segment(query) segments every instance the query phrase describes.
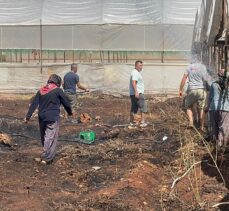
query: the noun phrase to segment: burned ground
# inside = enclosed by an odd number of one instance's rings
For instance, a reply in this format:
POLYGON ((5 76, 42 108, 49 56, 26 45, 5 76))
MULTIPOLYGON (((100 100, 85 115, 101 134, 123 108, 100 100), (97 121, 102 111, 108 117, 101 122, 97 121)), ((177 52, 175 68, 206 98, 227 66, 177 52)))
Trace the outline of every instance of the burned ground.
MULTIPOLYGON (((12 139, 10 145, 0 144, 0 210, 43 210, 147 210, 215 210, 212 205, 228 200, 228 187, 227 162, 223 163, 219 168, 224 176, 225 185, 211 157, 213 146, 202 139, 202 135, 195 130, 186 129, 187 119, 180 107, 180 99, 174 98, 162 101, 158 98, 148 97, 148 104, 149 112, 146 119, 150 124, 145 128, 128 129, 127 127, 130 103, 127 97, 118 98, 104 95, 89 94, 78 98, 77 114, 87 113, 92 117, 92 121, 88 123, 72 123, 62 118, 57 155, 54 161, 51 165, 44 166, 34 161, 34 157, 39 157, 41 150, 37 120, 35 116, 28 124, 24 124, 23 119, 28 108, 29 96, 11 97, 2 96, 0 102, 0 132, 8 134, 12 139), (90 145, 79 143, 73 138, 84 130, 94 130, 97 136, 96 141, 90 145), (174 188, 171 187, 175 179, 182 176, 185 172, 189 172, 174 184, 174 188), (115 135, 105 136, 110 133, 115 135), (111 133, 114 129, 117 133, 111 133)), ((226 205, 222 205, 218 210, 227 210, 226 205)))

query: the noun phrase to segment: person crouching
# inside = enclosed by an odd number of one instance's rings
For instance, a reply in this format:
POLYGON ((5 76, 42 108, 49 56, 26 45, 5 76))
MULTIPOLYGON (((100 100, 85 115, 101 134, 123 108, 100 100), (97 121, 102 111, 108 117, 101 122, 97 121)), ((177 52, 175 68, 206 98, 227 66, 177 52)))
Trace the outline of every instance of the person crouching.
POLYGON ((40 158, 35 160, 41 162, 44 164, 48 164, 52 162, 55 156, 55 151, 57 143, 58 136, 59 130, 60 108, 61 104, 63 105, 68 114, 68 115, 72 116, 72 112, 71 107, 64 93, 60 88, 61 84, 61 78, 55 74, 51 74, 46 85, 40 88, 40 90, 36 93, 35 97, 32 102, 26 115, 25 122, 27 124, 36 108, 38 107, 38 116, 40 132, 42 147, 43 145, 43 151, 40 158))

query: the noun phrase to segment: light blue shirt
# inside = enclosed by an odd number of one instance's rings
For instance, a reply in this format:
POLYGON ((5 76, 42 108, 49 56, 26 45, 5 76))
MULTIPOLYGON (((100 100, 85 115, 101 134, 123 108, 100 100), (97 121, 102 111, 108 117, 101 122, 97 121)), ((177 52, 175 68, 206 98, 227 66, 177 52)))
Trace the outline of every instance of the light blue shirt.
POLYGON ((143 78, 141 74, 138 70, 134 69, 131 73, 130 80, 129 91, 130 95, 135 95, 135 93, 132 83, 132 82, 134 79, 137 83, 137 90, 139 94, 142 93, 140 94, 144 94, 144 85, 143 78))
POLYGON ((229 111, 229 89, 227 88, 226 88, 222 91, 218 83, 219 82, 213 82, 210 89, 209 100, 209 110, 212 111, 220 110, 221 111, 229 111))

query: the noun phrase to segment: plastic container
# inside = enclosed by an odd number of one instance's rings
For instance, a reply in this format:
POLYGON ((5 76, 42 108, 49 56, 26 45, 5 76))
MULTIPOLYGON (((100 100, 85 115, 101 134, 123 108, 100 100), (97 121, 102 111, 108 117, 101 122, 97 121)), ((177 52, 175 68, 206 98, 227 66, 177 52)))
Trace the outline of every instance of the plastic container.
POLYGON ((79 134, 79 139, 83 141, 88 143, 89 144, 94 142, 95 138, 95 132, 93 131, 81 131, 79 134))

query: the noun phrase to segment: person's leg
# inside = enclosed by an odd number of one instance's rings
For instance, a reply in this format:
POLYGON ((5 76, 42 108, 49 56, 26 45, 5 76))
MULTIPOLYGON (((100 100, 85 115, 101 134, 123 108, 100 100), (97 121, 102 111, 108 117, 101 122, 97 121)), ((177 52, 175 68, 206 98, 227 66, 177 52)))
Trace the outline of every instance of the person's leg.
POLYGON ((204 131, 202 130, 204 130, 205 115, 204 110, 206 103, 206 91, 203 89, 199 89, 196 94, 198 95, 196 96, 198 100, 197 101, 198 109, 198 113, 200 125, 200 130, 204 131))
POLYGON ((133 124, 134 124, 135 113, 136 114, 138 110, 138 107, 137 100, 134 95, 131 95, 130 97, 131 101, 131 105, 130 116, 130 123, 133 124))
POLYGON ((41 139, 42 146, 44 147, 45 135, 46 122, 39 120, 40 135, 41 139))
POLYGON ((189 122, 189 126, 192 127, 193 127, 193 113, 191 108, 187 108, 187 111, 186 112, 188 116, 189 122))
POLYGON ((216 142, 218 139, 219 127, 218 129, 219 119, 219 112, 217 111, 209 111, 209 133, 211 141, 212 141, 216 142))
POLYGON ((49 122, 46 124, 45 137, 44 145, 42 154, 41 156, 42 160, 46 161, 47 162, 52 161, 55 155, 55 151, 57 143, 59 128, 59 120, 55 122, 49 122))
POLYGON ((73 116, 72 116, 75 121, 77 117, 77 116, 75 108, 76 108, 76 94, 72 94, 71 97, 71 106, 73 114, 73 116))
POLYGON ((143 112, 141 112, 141 124, 145 123, 145 113, 143 112))
MULTIPOLYGON (((76 119, 75 107, 76 103, 76 94, 72 94, 68 92, 65 92, 66 97, 71 107, 73 115, 72 116, 73 119, 76 119)), ((65 111, 65 118, 68 119, 69 119, 68 113, 65 111)))
POLYGON ((145 123, 145 114, 147 111, 147 107, 144 97, 144 95, 142 94, 139 95, 138 106, 141 112, 141 126, 145 127, 146 126, 148 125, 145 123))
POLYGON ((130 112, 130 123, 133 124, 134 122, 134 113, 132 112, 130 112))
POLYGON ((203 109, 200 109, 199 114, 200 130, 204 131, 202 130, 204 130, 204 124, 205 120, 204 122, 205 118, 205 114, 203 109))
POLYGON ((225 146, 225 148, 228 142, 229 136, 229 112, 224 111, 220 111, 219 118, 219 137, 218 135, 219 139, 218 145, 219 147, 221 146, 225 146))
POLYGON ((195 102, 195 90, 192 90, 188 92, 186 98, 185 104, 186 112, 188 117, 189 123, 189 127, 193 127, 194 126, 193 117, 193 106, 195 102))
MULTIPOLYGON (((44 147, 45 138, 45 134, 46 122, 42 121, 39 119, 39 123, 40 135, 42 147, 44 147)), ((42 159, 41 156, 33 159, 37 162, 41 162, 42 159)))
MULTIPOLYGON (((68 92, 64 92, 67 99, 71 107, 71 100, 69 96, 69 93, 68 92)), ((67 119, 68 119, 68 114, 65 110, 64 108, 64 118, 67 119)))
POLYGON ((192 108, 193 116, 193 122, 194 126, 199 127, 200 127, 200 123, 199 114, 200 111, 198 107, 197 103, 194 103, 192 108))

